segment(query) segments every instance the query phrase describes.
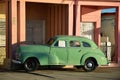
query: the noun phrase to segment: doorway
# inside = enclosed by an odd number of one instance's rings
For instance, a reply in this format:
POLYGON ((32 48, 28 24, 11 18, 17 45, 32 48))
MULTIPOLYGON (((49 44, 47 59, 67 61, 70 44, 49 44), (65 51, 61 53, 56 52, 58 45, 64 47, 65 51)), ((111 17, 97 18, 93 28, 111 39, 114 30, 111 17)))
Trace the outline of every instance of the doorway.
POLYGON ((103 50, 106 54, 107 57, 109 61, 112 61, 114 56, 115 56, 115 13, 111 13, 107 14, 108 13, 102 13, 101 26, 101 42, 104 50, 103 50), (110 45, 106 45, 105 43, 108 43, 109 41, 110 45), (109 51, 108 49, 109 47, 109 51))

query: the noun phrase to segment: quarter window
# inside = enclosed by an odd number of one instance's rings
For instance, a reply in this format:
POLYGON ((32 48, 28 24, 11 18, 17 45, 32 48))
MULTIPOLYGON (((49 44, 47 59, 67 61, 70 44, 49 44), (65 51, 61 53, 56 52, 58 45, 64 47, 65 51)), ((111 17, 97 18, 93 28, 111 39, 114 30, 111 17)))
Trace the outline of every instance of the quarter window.
POLYGON ((90 44, 86 42, 82 42, 84 47, 91 47, 91 45, 90 44))

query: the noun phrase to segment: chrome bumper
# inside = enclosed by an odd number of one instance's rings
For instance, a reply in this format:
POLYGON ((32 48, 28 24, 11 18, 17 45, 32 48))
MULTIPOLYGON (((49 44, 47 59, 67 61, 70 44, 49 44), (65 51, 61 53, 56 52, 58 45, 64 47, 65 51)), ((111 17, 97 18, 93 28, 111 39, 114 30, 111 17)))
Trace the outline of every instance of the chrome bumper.
POLYGON ((21 64, 21 62, 17 60, 12 60, 13 63, 17 64, 21 64))

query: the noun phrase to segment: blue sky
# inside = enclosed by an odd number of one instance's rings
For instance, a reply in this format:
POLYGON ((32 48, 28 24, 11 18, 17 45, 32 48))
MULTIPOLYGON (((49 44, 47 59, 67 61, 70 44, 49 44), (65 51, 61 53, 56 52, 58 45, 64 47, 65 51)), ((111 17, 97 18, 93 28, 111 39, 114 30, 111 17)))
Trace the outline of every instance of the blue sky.
POLYGON ((104 9, 103 8, 102 13, 111 13, 116 12, 116 9, 115 8, 112 8, 108 9, 104 9))

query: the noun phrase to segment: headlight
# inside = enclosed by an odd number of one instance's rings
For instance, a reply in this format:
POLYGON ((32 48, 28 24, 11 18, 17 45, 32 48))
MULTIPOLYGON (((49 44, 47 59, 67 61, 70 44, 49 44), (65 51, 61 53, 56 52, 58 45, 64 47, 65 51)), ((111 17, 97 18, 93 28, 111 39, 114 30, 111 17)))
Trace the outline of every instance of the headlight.
POLYGON ((16 59, 19 60, 21 56, 21 53, 16 53, 16 59))

